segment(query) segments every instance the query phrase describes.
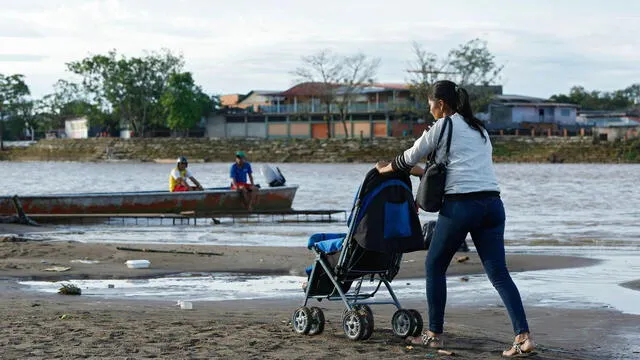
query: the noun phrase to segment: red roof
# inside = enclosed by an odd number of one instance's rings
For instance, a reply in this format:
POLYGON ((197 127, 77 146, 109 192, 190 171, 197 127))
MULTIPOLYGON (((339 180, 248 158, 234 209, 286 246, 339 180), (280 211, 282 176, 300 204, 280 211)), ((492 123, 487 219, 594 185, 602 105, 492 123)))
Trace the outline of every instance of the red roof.
POLYGON ((312 96, 321 94, 327 90, 327 87, 332 88, 336 88, 340 85, 331 84, 327 84, 319 82, 305 82, 294 86, 287 90, 283 92, 276 94, 282 96, 312 96))
MULTIPOLYGON (((282 92, 269 94, 275 96, 316 96, 321 94, 327 90, 327 86, 330 88, 339 88, 341 84, 330 84, 330 85, 320 82, 303 82, 292 87, 282 92)), ((405 84, 391 83, 375 83, 370 85, 366 84, 361 85, 364 87, 371 86, 383 88, 387 90, 409 90, 409 85, 405 84)))

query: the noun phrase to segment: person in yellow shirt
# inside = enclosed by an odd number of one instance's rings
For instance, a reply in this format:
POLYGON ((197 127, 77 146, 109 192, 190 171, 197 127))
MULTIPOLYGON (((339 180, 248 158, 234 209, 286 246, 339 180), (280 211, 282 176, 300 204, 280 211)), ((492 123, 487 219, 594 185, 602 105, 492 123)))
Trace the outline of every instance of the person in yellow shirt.
POLYGON ((203 188, 199 182, 195 178, 189 169, 187 169, 188 163, 186 157, 182 156, 177 160, 177 166, 171 171, 169 179, 169 188, 170 192, 177 192, 199 190, 203 190, 203 188), (196 186, 191 186, 188 184, 187 179, 191 180, 196 186))

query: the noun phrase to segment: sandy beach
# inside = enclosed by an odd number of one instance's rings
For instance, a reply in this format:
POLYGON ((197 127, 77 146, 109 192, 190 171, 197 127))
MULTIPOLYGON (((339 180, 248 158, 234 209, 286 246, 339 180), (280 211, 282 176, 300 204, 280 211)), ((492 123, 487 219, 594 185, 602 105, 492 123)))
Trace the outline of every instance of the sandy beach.
MULTIPOLYGON (((156 277, 182 272, 240 272, 254 274, 300 274, 312 260, 311 252, 302 248, 162 245, 125 245, 130 248, 223 253, 218 255, 135 252, 116 249, 123 244, 91 244, 68 242, 4 241, 0 246, 0 359, 17 359, 87 358, 96 359, 280 359, 391 358, 406 359, 421 358, 454 358, 475 359, 498 358, 502 350, 508 347, 512 336, 506 311, 501 306, 472 308, 448 306, 446 322, 447 336, 446 349, 456 354, 449 357, 419 346, 408 347, 392 335, 390 320, 394 310, 392 306, 374 306, 376 326, 372 339, 362 342, 353 342, 346 339, 339 323, 343 305, 333 302, 312 303, 324 310, 327 321, 324 333, 313 337, 296 335, 288 322, 292 312, 302 303, 303 295, 296 301, 288 299, 208 302, 195 302, 193 310, 181 310, 174 302, 160 301, 118 300, 40 293, 22 290, 15 280, 107 279, 111 278, 156 277), (127 259, 150 259, 152 268, 132 270, 123 265, 127 259), (48 272, 43 270, 54 266, 71 267, 65 272, 48 272), (71 262, 78 259, 100 261, 94 264, 71 262)), ((535 307, 527 307, 529 321, 539 344, 538 359, 640 358, 640 353, 634 353, 627 335, 640 324, 640 316, 626 315, 610 309, 576 310, 535 307)), ((571 256, 509 255, 509 266, 512 271, 588 266, 595 261, 571 256)), ((405 255, 399 278, 423 278, 424 251, 405 255)), ((453 262, 449 272, 451 276, 480 273, 482 269, 476 254, 471 252, 469 260, 462 263, 453 262)), ((425 299, 402 299, 403 306, 420 309, 425 319, 425 299)), ((0 233, 21 234, 20 227, 3 227, 0 233)))

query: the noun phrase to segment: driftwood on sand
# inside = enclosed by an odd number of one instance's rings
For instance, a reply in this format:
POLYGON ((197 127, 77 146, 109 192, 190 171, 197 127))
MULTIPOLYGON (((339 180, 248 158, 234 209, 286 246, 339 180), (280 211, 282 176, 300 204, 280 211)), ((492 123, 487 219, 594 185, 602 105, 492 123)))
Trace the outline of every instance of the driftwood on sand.
POLYGON ((203 255, 212 256, 220 256, 224 253, 212 252, 191 251, 177 250, 165 250, 157 249, 139 248, 121 247, 119 246, 115 248, 118 250, 127 251, 145 252, 154 253, 164 253, 187 254, 203 255))

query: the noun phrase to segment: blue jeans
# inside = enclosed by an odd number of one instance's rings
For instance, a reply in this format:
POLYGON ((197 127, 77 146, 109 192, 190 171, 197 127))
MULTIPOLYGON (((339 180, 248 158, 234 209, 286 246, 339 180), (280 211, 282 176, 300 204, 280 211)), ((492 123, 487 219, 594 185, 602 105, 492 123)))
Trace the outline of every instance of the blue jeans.
POLYGON ((475 200, 445 200, 439 215, 425 263, 426 275, 426 286, 429 321, 429 330, 436 333, 442 333, 447 292, 446 285, 446 271, 455 253, 465 239, 468 233, 470 233, 485 271, 494 287, 498 292, 509 314, 515 335, 529 331, 526 317, 519 292, 510 276, 506 265, 504 243, 505 213, 502 201, 498 196, 475 200))

